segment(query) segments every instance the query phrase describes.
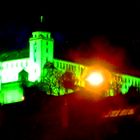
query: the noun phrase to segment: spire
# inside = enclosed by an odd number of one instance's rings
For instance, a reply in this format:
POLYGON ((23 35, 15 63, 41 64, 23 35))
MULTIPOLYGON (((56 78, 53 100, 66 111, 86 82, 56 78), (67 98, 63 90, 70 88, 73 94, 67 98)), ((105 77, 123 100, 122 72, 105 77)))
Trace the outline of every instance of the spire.
POLYGON ((42 23, 43 22, 43 18, 45 17, 41 16, 40 17, 40 22, 42 23))
POLYGON ((44 31, 44 25, 45 27, 44 22, 45 24, 44 20, 44 16, 38 16, 38 17, 33 30, 36 31, 44 31))
POLYGON ((38 16, 38 18, 36 22, 33 30, 36 31, 46 31, 47 27, 48 27, 46 21, 46 16, 38 16))

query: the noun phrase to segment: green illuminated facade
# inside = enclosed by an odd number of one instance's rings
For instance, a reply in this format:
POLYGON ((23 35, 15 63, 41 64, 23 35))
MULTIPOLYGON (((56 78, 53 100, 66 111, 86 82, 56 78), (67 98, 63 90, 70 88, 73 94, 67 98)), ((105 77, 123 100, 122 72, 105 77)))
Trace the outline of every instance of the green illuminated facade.
MULTIPOLYGON (((23 94, 23 90, 20 86, 19 84, 20 80, 20 73, 23 71, 28 74, 28 81, 32 82, 33 83, 37 81, 40 82, 43 78, 44 74, 43 74, 45 62, 52 62, 56 68, 63 71, 68 70, 73 71, 79 79, 86 67, 86 66, 79 64, 74 63, 56 59, 54 57, 54 41, 52 37, 50 32, 38 31, 32 33, 32 37, 30 37, 29 42, 29 48, 25 50, 18 52, 17 51, 10 53, 4 53, 0 55, 0 103, 4 104, 9 103, 21 101, 24 99, 23 94)), ((115 76, 120 78, 121 86, 120 90, 125 94, 128 90, 131 85, 136 86, 134 87, 139 87, 140 83, 140 78, 135 77, 127 75, 119 74, 115 74, 115 76)), ((111 97, 114 93, 113 89, 110 89, 108 93, 111 97)), ((79 81, 79 83, 78 84, 83 86, 83 81, 79 81)))
MULTIPOLYGON (((140 91, 140 78, 138 77, 133 76, 125 74, 113 73, 112 73, 114 80, 113 79, 111 83, 113 86, 113 83, 117 83, 118 88, 119 92, 123 93, 121 94, 126 94, 131 86, 138 88, 136 89, 140 91), (116 82, 113 81, 115 80, 116 82)), ((115 87, 110 88, 108 95, 112 96, 115 95, 115 90, 113 89, 115 87)))
MULTIPOLYGON (((23 90, 20 86, 20 73, 23 71, 28 73, 28 81, 32 83, 37 82, 35 81, 39 82, 43 79, 44 73, 43 75, 44 66, 46 62, 52 62, 57 69, 64 71, 68 69, 72 71, 75 71, 77 77, 80 77, 82 71, 84 67, 83 65, 75 64, 76 63, 67 62, 62 60, 54 59, 54 41, 52 37, 50 32, 37 31, 32 33, 32 37, 30 37, 29 42, 29 48, 25 50, 12 52, 4 53, 0 55, 0 61, 1 59, 0 66, 1 69, 0 74, 0 103, 3 104, 21 101, 24 99, 23 94, 23 90)), ((64 94, 63 92, 62 95, 64 94)))

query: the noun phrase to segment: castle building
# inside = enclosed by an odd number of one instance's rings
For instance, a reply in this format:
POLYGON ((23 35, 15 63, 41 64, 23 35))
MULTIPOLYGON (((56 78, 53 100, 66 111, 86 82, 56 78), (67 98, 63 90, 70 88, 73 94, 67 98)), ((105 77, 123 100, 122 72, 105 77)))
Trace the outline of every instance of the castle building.
POLYGON ((30 48, 19 51, 9 52, 4 53, 0 55, 0 83, 0 102, 2 103, 15 102, 16 99, 18 101, 23 100, 23 89, 19 87, 20 76, 21 72, 26 72, 28 73, 27 77, 28 81, 32 82, 32 83, 37 81, 39 82, 42 80, 43 76, 43 72, 44 66, 46 62, 52 62, 56 68, 63 71, 67 69, 75 71, 77 77, 80 76, 84 68, 84 66, 82 65, 62 60, 54 59, 54 40, 51 36, 51 32, 37 31, 36 31, 32 33, 32 35, 29 40, 29 47, 30 48))
MULTIPOLYGON (((0 56, 0 103, 3 104, 21 101, 24 99, 23 94, 23 90, 20 86, 19 82, 21 73, 27 73, 27 80, 33 83, 37 81, 40 82, 44 76, 43 73, 44 66, 46 62, 52 62, 57 69, 62 70, 64 71, 68 69, 75 72, 76 76, 80 77, 82 73, 87 66, 86 66, 79 64, 58 59, 54 58, 54 40, 51 36, 51 32, 39 31, 34 31, 36 32, 32 32, 32 36, 29 39, 29 47, 30 48, 19 51, 10 52, 2 53, 0 56)), ((120 80, 122 87, 121 85, 121 90, 124 94, 128 91, 129 87, 133 85, 133 86, 138 87, 140 86, 140 78, 124 74, 117 73, 113 73, 117 79, 117 76, 120 80)), ((114 93, 113 89, 110 89, 108 95, 112 96, 114 93)))

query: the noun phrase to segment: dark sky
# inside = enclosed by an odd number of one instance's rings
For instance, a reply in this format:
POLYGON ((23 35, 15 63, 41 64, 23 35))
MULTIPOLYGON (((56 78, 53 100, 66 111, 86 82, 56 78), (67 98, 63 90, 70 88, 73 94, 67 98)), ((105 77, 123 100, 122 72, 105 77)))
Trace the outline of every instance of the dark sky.
MULTIPOLYGON (((112 50, 112 47, 116 53, 115 58, 120 57, 118 51, 125 51, 125 65, 138 69, 140 69, 139 57, 140 51, 140 24, 138 14, 130 12, 126 14, 125 13, 121 14, 114 14, 109 17, 107 13, 103 15, 99 13, 98 17, 95 13, 88 15, 76 14, 70 17, 70 14, 62 15, 60 13, 52 15, 44 16, 44 24, 40 25, 39 20, 39 16, 18 16, 9 18, 5 17, 1 18, 0 27, 0 49, 2 50, 7 48, 12 49, 24 48, 28 42, 28 38, 31 34, 31 32, 41 28, 40 26, 45 30, 51 31, 53 36, 55 40, 56 50, 56 55, 61 58, 63 54, 66 50, 70 51, 72 55, 75 55, 74 52, 82 51, 79 55, 83 60, 85 56, 86 57, 96 55, 93 53, 91 53, 91 49, 94 53, 95 48, 101 48, 100 50, 98 49, 97 50, 98 53, 105 51, 108 49, 112 50), (110 45, 105 45, 106 43, 110 45), (109 46, 107 48, 104 46, 109 46), (101 43, 99 43, 101 39, 101 43), (103 45, 103 50, 102 47, 103 45)), ((109 55, 112 60, 115 54, 115 53, 110 53, 105 56, 109 55)), ((72 57, 68 57, 68 59, 73 59, 72 57)))

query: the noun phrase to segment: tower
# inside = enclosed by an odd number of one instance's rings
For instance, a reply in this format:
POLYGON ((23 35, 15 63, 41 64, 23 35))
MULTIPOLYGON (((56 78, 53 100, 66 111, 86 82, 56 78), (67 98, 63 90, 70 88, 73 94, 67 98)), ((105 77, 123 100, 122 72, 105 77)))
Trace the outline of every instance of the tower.
POLYGON ((50 32, 40 31, 36 31, 32 33, 32 37, 29 40, 29 46, 31 67, 32 71, 30 73, 30 81, 41 81, 41 80, 43 76, 43 69, 46 62, 53 62, 54 46, 54 41, 52 37, 51 38, 51 34, 50 32))

